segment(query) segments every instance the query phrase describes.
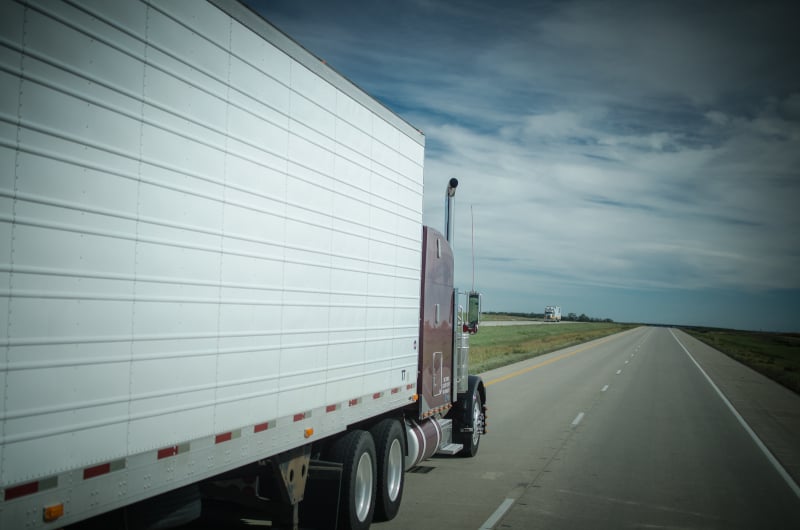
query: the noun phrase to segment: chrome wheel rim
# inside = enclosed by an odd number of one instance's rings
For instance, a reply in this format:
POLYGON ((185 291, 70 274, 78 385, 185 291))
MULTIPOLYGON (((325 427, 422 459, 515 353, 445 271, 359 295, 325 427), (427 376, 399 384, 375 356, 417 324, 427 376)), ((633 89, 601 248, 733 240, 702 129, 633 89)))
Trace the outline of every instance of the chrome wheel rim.
POLYGON ((399 495, 401 486, 403 469, 403 458, 400 440, 395 438, 391 441, 387 462, 386 479, 388 496, 391 501, 395 501, 399 495))
POLYGON ((373 483, 373 469, 371 456, 365 452, 360 456, 356 471, 355 495, 354 495, 356 514, 359 521, 364 521, 368 514, 371 506, 373 483))
POLYGON ((473 446, 477 445, 479 441, 482 428, 481 421, 481 410, 480 403, 476 400, 473 405, 472 424, 473 431, 472 432, 472 442, 473 446))

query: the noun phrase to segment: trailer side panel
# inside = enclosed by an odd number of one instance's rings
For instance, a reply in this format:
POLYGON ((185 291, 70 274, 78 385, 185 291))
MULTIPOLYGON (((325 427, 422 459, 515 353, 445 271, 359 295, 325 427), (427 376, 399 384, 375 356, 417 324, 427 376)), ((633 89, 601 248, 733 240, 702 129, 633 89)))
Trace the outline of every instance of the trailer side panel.
POLYGON ((3 0, 0 51, 0 234, 0 280, 5 285, 0 296, 0 526, 41 525, 41 506, 73 499, 63 524, 195 481, 345 429, 348 424, 406 405, 416 392, 424 137, 254 14, 231 2, 32 2, 28 5, 3 0))

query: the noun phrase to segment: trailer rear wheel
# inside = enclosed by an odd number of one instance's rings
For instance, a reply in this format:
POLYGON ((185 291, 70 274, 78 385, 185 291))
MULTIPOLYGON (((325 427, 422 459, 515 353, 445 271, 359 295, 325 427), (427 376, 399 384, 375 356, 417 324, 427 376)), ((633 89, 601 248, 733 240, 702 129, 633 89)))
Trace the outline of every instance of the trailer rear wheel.
POLYGON ((370 430, 375 443, 377 456, 377 492, 375 514, 375 519, 379 521, 387 521, 393 519, 398 512, 402 499, 405 465, 404 466, 405 444, 404 430, 399 420, 390 418, 382 420, 370 430))
POLYGON ((342 464, 342 474, 339 507, 339 529, 368 529, 372 521, 375 509, 376 483, 376 455, 374 441, 367 431, 355 430, 347 433, 334 442, 329 454, 329 460, 342 464))

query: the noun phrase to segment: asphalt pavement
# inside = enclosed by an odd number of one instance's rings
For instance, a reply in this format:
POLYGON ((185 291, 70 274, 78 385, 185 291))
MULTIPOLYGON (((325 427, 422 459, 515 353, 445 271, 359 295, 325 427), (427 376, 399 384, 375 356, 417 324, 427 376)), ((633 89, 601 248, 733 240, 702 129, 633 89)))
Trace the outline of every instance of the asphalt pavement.
POLYGON ((800 492, 797 488, 796 467, 800 450, 800 398, 676 330, 643 327, 482 374, 488 386, 489 428, 476 459, 434 458, 424 463, 428 472, 408 474, 402 509, 394 521, 372 525, 379 530, 461 528, 569 529, 592 528, 800 528, 800 492))

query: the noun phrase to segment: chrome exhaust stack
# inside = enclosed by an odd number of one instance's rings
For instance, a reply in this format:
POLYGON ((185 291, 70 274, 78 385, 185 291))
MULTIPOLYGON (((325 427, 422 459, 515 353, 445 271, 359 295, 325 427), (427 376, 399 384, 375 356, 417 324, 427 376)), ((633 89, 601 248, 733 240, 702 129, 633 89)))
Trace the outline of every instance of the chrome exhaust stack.
POLYGON ((458 180, 455 178, 451 178, 446 189, 445 216, 445 234, 446 240, 450 243, 452 249, 452 236, 453 214, 453 206, 456 189, 458 185, 458 180))

